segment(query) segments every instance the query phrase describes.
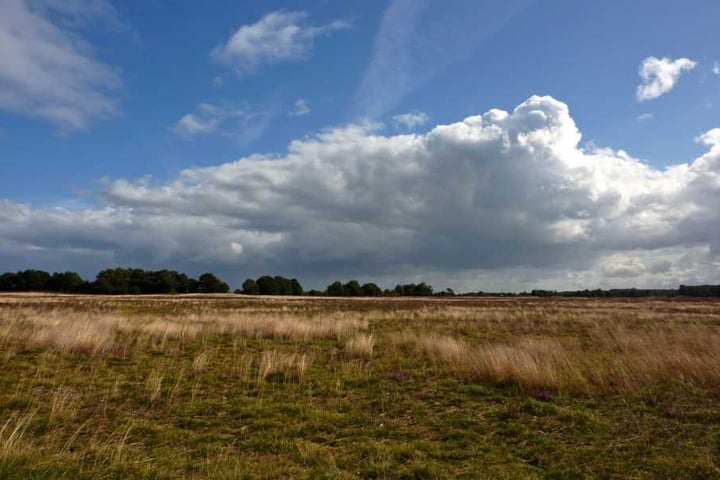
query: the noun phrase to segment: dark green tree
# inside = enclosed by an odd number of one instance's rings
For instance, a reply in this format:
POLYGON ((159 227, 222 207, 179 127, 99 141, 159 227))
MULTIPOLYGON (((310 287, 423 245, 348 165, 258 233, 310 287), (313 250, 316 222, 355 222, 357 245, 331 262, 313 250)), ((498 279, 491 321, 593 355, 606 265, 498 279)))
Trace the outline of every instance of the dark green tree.
POLYGON ((274 279, 276 287, 277 293, 279 295, 292 295, 292 287, 291 280, 287 278, 280 276, 275 276, 274 279))
POLYGON ((302 286, 299 281, 295 278, 294 278, 290 280, 291 291, 291 295, 297 296, 301 296, 304 295, 304 290, 302 286))
POLYGON ((211 273, 203 273, 198 279, 198 289, 199 293, 228 293, 230 289, 228 284, 223 281, 213 274, 211 273))
POLYGON ((348 282, 343 286, 346 296, 356 297, 362 296, 363 292, 361 286, 356 280, 352 280, 348 282))
POLYGON ((93 292, 101 294, 129 294, 129 288, 132 271, 129 269, 115 268, 113 269, 107 269, 99 272, 93 285, 93 292))
POLYGON ((262 276, 257 279, 257 284, 260 295, 278 295, 278 289, 274 278, 269 276, 262 276))
POLYGON ((20 289, 21 284, 21 280, 19 274, 11 272, 7 272, 0 275, 0 291, 16 291, 20 289))
POLYGON ((242 293, 248 295, 257 295, 260 293, 258 285, 256 281, 248 277, 242 285, 242 293))
POLYGON ((63 272, 61 273, 55 272, 50 279, 48 283, 48 289, 55 292, 70 293, 79 293, 85 282, 79 274, 75 272, 63 272))
POLYGON ((328 296, 345 296, 345 289, 342 283, 338 281, 336 281, 329 285, 326 290, 328 296))
POLYGON ((361 286, 363 296, 381 296, 383 293, 382 289, 378 285, 374 283, 370 282, 371 283, 366 283, 361 286))

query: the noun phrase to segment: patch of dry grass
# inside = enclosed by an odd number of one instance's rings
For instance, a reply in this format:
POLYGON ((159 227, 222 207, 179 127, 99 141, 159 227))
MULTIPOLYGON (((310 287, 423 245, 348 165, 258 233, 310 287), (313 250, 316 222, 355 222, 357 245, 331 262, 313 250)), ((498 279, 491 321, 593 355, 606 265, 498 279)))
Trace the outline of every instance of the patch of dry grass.
POLYGON ((24 415, 12 415, 6 421, 0 429, 0 459, 4 459, 21 454, 24 448, 24 437, 30 423, 36 414, 32 412, 24 415))
POLYGON ((359 314, 351 312, 339 312, 335 314, 311 314, 301 311, 264 311, 256 309, 249 311, 236 311, 220 314, 216 311, 189 312, 183 315, 127 314, 112 311, 91 313, 52 306, 47 309, 42 302, 31 306, 16 307, 11 303, 0 303, 0 345, 21 341, 29 348, 51 348, 66 352, 96 355, 112 352, 123 352, 133 346, 149 344, 155 349, 163 350, 168 341, 184 342, 192 340, 202 335, 227 334, 246 338, 265 339, 289 339, 299 341, 307 341, 319 338, 345 339, 359 331, 368 329, 368 319, 359 314))
POLYGON ((375 343, 375 338, 373 334, 359 333, 347 339, 344 344, 344 353, 346 357, 366 361, 372 360, 375 343))
POLYGON ((263 351, 260 357, 258 369, 258 380, 263 381, 274 375, 280 375, 284 381, 290 381, 295 380, 300 383, 304 380, 306 373, 312 362, 311 358, 306 354, 284 353, 274 349, 263 351))
POLYGON ((151 371, 146 379, 145 385, 149 401, 151 402, 155 402, 160 399, 162 392, 163 375, 157 370, 151 370, 151 371))
POLYGON ((611 391, 630 391, 644 388, 652 384, 665 382, 720 387, 720 331, 713 325, 668 319, 664 322, 642 321, 615 318, 603 324, 594 322, 590 325, 576 325, 563 331, 562 335, 549 334, 529 336, 518 335, 510 341, 471 341, 464 338, 433 333, 421 334, 406 331, 391 335, 391 342, 397 345, 411 345, 434 360, 443 364, 460 376, 479 381, 489 381, 501 384, 515 383, 529 390, 567 388, 578 391, 587 391, 593 388, 611 391))
POLYGON ((209 362, 209 355, 207 351, 202 351, 194 358, 192 366, 192 370, 194 374, 199 374, 204 372, 207 370, 209 362))
POLYGON ((78 407, 78 394, 72 388, 66 387, 59 387, 53 391, 51 401, 50 414, 49 418, 50 422, 57 421, 63 421, 73 419, 76 415, 78 407))

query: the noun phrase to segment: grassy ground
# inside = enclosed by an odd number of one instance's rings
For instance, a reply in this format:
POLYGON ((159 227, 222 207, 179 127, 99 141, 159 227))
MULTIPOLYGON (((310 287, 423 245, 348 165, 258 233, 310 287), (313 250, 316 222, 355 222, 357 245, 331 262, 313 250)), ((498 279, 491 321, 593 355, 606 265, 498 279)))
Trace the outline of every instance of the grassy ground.
POLYGON ((529 478, 720 478, 720 303, 679 300, 444 299, 414 300, 267 299, 237 296, 111 297, 0 295, 0 478, 529 478))

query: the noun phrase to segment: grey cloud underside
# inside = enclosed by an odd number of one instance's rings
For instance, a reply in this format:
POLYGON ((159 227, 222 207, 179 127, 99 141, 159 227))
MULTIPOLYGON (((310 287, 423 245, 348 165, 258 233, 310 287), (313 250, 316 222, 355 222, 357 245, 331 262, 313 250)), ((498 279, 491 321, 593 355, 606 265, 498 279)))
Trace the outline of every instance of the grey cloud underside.
POLYGON ((422 135, 384 136, 367 127, 351 126, 324 131, 313 137, 292 142, 283 157, 254 156, 215 167, 185 170, 169 184, 117 179, 100 192, 104 206, 87 210, 36 209, 6 201, 0 210, 0 244, 16 258, 34 259, 39 251, 73 252, 74 259, 84 251, 126 264, 249 273, 288 273, 321 281, 337 277, 359 276, 392 278, 408 271, 467 278, 472 271, 497 272, 524 269, 554 275, 559 284, 576 281, 566 278, 568 272, 592 272, 594 278, 640 278, 647 282, 713 277, 720 269, 700 267, 717 263, 720 234, 720 128, 699 137, 709 151, 695 161, 659 171, 618 150, 578 148, 581 137, 566 105, 550 97, 532 97, 510 113, 495 110, 449 125, 439 125, 422 135))

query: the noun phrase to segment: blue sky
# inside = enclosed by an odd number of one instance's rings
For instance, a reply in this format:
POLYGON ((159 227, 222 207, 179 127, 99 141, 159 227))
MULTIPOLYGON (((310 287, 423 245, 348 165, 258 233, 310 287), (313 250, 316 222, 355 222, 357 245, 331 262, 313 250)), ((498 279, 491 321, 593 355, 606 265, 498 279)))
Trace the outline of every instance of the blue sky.
MULTIPOLYGON (((671 165, 688 165, 713 147, 695 140, 720 125, 720 29, 720 3, 711 0, 647 1, 510 0, 505 2, 460 0, 200 2, 77 0, 0 0, 0 91, 0 186, 0 196, 10 211, 26 209, 23 219, 63 215, 62 226, 53 223, 50 233, 66 228, 95 228, 89 219, 113 208, 128 216, 126 224, 139 229, 141 212, 159 207, 155 198, 163 192, 182 197, 198 190, 185 182, 211 188, 203 166, 228 175, 223 181, 249 177, 250 168, 230 163, 260 155, 293 162, 291 142, 320 142, 325 149, 342 131, 400 142, 398 135, 416 132, 420 139, 440 125, 450 125, 497 108, 510 112, 536 94, 564 104, 583 138, 572 148, 581 153, 609 150, 646 164, 653 179, 671 165), (646 79, 639 74, 642 64, 649 65, 646 79), (239 172, 224 172, 234 165, 239 172)), ((705 239, 671 240, 672 234, 649 244, 604 239, 593 229, 591 263, 579 261, 551 268, 536 259, 506 261, 497 244, 474 231, 452 233, 454 239, 479 237, 478 261, 461 268, 456 260, 421 262, 419 256, 444 257, 433 245, 446 243, 441 225, 427 219, 414 235, 424 238, 409 256, 388 265, 395 252, 365 262, 363 248, 340 249, 328 257, 298 246, 316 238, 293 227, 293 220, 261 218, 263 209, 301 207, 313 219, 332 214, 307 203, 307 193, 290 197, 285 187, 281 204, 243 197, 242 188, 253 190, 244 180, 236 184, 235 198, 210 197, 204 218, 229 235, 283 236, 282 247, 234 248, 255 253, 254 259, 199 257, 187 264, 188 252, 163 257, 149 244, 126 249, 81 234, 46 244, 17 231, 17 217, 5 220, 5 261, 0 255, 0 270, 43 265, 56 251, 73 251, 65 263, 54 260, 51 266, 93 272, 103 263, 254 273, 271 268, 305 275, 319 283, 338 275, 395 279, 426 276, 462 288, 475 288, 484 274, 503 279, 496 287, 521 288, 530 268, 532 279, 559 286, 633 283, 663 284, 683 280, 718 280, 717 272, 685 268, 653 275, 651 264, 678 259, 700 249, 712 257, 715 245, 705 239), (642 266, 642 277, 603 275, 603 260, 642 266), (256 212, 222 213, 223 201, 256 202, 256 212), (306 262, 282 264, 285 255, 305 255, 306 262)), ((332 233, 328 245, 334 248, 352 228, 386 228, 384 221, 367 220, 364 212, 338 211, 338 223, 321 227, 332 233)), ((715 227, 715 217, 685 218, 664 224, 667 231, 700 222, 708 231, 715 227)), ((345 197, 382 195, 382 189, 365 178, 345 197)), ((349 170, 380 168, 378 152, 349 170)), ((549 242, 541 235, 522 248, 541 251, 549 242)), ((301 161, 347 162, 312 153, 301 161)), ((555 222, 583 217, 579 209, 555 222)), ((163 219, 179 214, 164 204, 163 219)), ((526 226, 537 219, 521 208, 526 226)), ((402 201, 415 197, 401 185, 402 201)), ((348 184, 348 171, 342 169, 341 184, 348 184)), ((578 259, 589 257, 585 250, 578 249, 578 259)), ((571 175, 563 183, 583 182, 571 175)), ((277 187, 278 177, 264 180, 277 187)))

